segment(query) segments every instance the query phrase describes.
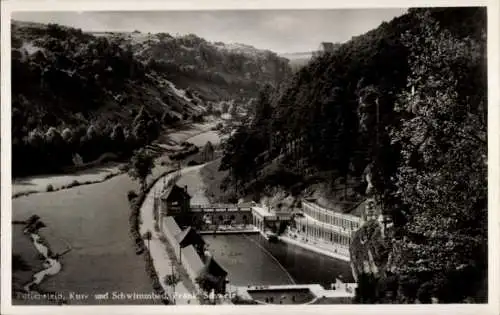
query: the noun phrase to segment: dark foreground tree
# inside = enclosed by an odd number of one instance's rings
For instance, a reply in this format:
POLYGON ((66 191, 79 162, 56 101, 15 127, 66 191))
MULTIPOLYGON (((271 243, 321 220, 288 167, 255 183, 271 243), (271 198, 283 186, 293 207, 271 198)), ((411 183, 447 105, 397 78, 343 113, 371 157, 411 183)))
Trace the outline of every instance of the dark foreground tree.
POLYGON ((154 159, 152 155, 148 153, 145 149, 140 149, 135 153, 130 162, 129 169, 128 173, 130 177, 136 180, 139 180, 142 192, 144 192, 146 184, 146 180, 148 176, 152 173, 152 170, 154 166, 154 159))
POLYGON ((143 238, 143 239, 147 240, 148 244, 148 250, 150 247, 150 242, 152 238, 152 234, 151 231, 148 230, 148 231, 144 233, 143 238))
POLYGON ((398 108, 404 115, 401 126, 394 131, 393 139, 400 142, 402 149, 402 162, 398 171, 396 183, 397 194, 408 210, 408 222, 404 228, 406 237, 399 241, 402 249, 398 264, 400 277, 416 278, 420 282, 419 299, 424 303, 429 302, 431 293, 442 302, 459 302, 477 291, 477 286, 486 275, 487 267, 487 160, 486 122, 483 114, 486 110, 485 49, 484 41, 479 37, 458 38, 438 24, 429 12, 423 10, 420 14, 421 24, 416 26, 416 32, 406 39, 414 57, 410 59, 411 71, 408 91, 402 94, 398 108), (475 91, 463 92, 469 83, 479 86, 475 91))

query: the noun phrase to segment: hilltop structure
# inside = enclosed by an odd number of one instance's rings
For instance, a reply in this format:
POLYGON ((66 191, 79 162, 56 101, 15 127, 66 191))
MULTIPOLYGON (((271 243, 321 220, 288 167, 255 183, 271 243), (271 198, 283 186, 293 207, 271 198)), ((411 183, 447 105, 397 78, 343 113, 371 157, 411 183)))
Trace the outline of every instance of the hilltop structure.
POLYGON ((326 53, 330 53, 334 51, 336 47, 336 46, 334 43, 330 42, 321 42, 321 43, 318 48, 318 50, 313 52, 312 56, 315 57, 321 56, 322 54, 326 53))

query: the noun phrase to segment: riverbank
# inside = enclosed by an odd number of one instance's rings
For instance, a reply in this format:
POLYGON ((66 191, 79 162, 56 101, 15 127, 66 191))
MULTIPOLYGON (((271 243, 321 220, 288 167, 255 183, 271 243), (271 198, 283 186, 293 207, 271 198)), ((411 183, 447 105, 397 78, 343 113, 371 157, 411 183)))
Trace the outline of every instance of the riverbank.
POLYGON ((43 281, 45 277, 54 276, 60 272, 62 266, 58 259, 49 255, 50 251, 48 245, 44 244, 45 242, 42 241, 40 236, 36 233, 31 233, 30 237, 36 250, 43 256, 44 260, 43 265, 44 269, 38 272, 33 275, 33 280, 25 285, 24 288, 28 294, 33 293, 39 293, 35 290, 31 290, 33 286, 37 286, 43 281))
POLYGON ((66 303, 67 297, 62 294, 57 294, 53 291, 47 290, 45 283, 56 280, 58 275, 63 267, 61 258, 72 250, 70 245, 47 232, 47 227, 38 217, 34 216, 27 220, 16 221, 12 231, 17 245, 23 243, 32 250, 29 256, 26 252, 22 257, 17 252, 13 252, 12 273, 12 288, 13 298, 24 302, 21 304, 31 305, 38 301, 32 298, 39 295, 38 304, 49 305, 66 303), (61 240, 64 244, 64 248, 60 246, 61 240))

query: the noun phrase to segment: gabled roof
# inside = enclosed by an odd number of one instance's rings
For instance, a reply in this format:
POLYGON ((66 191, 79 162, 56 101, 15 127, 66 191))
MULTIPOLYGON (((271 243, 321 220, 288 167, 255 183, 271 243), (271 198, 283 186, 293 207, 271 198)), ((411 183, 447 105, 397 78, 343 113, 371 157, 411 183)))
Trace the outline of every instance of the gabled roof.
POLYGON ((205 265, 205 271, 209 274, 216 277, 226 277, 228 273, 212 258, 214 257, 209 257, 205 265))
POLYGON ((176 239, 182 248, 192 245, 205 244, 204 240, 203 239, 195 230, 190 227, 188 227, 175 236, 176 239))
POLYGON ((190 199, 191 197, 185 190, 177 185, 174 185, 170 187, 162 194, 161 199, 165 199, 169 201, 175 201, 179 200, 190 199))

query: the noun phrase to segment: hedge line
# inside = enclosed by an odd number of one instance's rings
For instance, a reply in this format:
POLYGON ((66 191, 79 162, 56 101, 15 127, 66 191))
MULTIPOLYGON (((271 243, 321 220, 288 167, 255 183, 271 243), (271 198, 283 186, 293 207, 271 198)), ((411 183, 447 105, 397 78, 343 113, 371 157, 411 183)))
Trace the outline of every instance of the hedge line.
MULTIPOLYGON (((135 244, 137 248, 143 250, 143 254, 146 264, 146 271, 151 279, 155 293, 166 297, 165 291, 162 286, 160 280, 154 267, 153 261, 149 251, 146 247, 143 239, 139 231, 140 209, 148 193, 159 180, 164 176, 175 171, 174 170, 164 172, 150 183, 143 192, 142 192, 135 198, 129 200, 131 207, 131 211, 129 219, 130 225, 130 232, 135 244)), ((162 302, 167 305, 172 303, 167 299, 163 299, 162 302)))

